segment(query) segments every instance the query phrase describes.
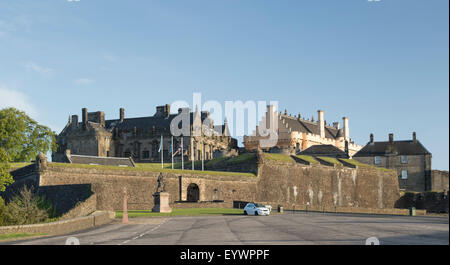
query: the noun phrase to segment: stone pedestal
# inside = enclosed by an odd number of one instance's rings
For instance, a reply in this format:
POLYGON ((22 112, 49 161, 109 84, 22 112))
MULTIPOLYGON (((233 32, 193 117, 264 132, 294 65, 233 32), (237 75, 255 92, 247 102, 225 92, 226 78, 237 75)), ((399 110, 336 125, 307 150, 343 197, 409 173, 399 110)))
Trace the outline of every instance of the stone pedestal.
POLYGON ((171 213, 172 211, 171 207, 169 205, 169 193, 165 192, 157 192, 153 194, 154 200, 154 207, 152 208, 152 212, 171 213))

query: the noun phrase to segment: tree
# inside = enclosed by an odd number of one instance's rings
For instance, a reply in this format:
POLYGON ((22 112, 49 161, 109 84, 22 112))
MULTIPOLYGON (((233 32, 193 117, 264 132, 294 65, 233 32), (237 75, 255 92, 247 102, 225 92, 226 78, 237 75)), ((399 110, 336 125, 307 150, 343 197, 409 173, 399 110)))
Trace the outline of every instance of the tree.
POLYGON ((6 185, 12 183, 12 178, 9 172, 9 167, 8 163, 13 162, 28 162, 35 158, 39 152, 46 153, 49 151, 56 151, 56 144, 55 133, 51 131, 51 129, 38 123, 23 112, 14 108, 6 108, 0 110, 0 191, 4 191, 6 185))
POLYGON ((33 188, 29 188, 24 186, 20 193, 15 195, 9 203, 5 206, 3 206, 3 215, 0 211, 0 220, 3 219, 3 223, 11 225, 18 225, 33 224, 42 222, 46 221, 49 217, 49 213, 51 210, 51 204, 45 200, 45 198, 32 192, 33 188))

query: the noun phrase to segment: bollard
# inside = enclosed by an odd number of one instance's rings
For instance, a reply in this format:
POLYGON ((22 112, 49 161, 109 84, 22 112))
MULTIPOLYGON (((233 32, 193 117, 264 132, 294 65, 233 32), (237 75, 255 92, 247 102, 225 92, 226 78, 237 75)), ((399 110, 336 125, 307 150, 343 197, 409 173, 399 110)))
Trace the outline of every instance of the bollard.
POLYGON ((283 213, 284 211, 282 206, 280 205, 278 205, 278 211, 279 213, 283 213))
POLYGON ((410 210, 410 216, 416 216, 416 208, 415 207, 411 207, 410 210))
POLYGON ((128 220, 127 207, 127 192, 125 186, 123 189, 124 198, 123 203, 123 211, 122 224, 128 224, 128 220))

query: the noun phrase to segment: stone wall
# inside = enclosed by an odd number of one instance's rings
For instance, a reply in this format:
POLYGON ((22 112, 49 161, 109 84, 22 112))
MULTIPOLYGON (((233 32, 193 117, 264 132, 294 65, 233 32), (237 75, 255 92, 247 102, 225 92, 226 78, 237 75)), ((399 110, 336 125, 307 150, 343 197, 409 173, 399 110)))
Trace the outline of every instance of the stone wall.
POLYGON ((56 222, 37 224, 28 225, 6 226, 0 226, 0 234, 25 233, 50 235, 65 234, 73 232, 98 226, 112 222, 114 218, 114 212, 100 211, 88 216, 73 218, 75 219, 56 221, 56 222))
MULTIPOLYGON (((123 206, 123 194, 122 189, 126 187, 128 195, 128 209, 149 209, 153 208, 153 194, 156 190, 158 172, 141 171, 119 170, 107 170, 95 168, 78 168, 59 166, 52 166, 40 174, 40 181, 39 185, 44 189, 49 189, 53 186, 62 186, 70 184, 90 184, 92 191, 97 195, 97 209, 106 210, 120 210, 123 206)), ((172 204, 176 201, 185 201, 187 198, 187 187, 194 182, 199 187, 200 193, 200 201, 211 201, 215 200, 232 201, 236 199, 255 200, 256 198, 254 192, 256 189, 257 177, 234 176, 198 175, 187 170, 186 173, 180 174, 168 173, 164 174, 166 185, 166 189, 170 194, 170 203, 172 204)))
POLYGON ((259 174, 260 180, 257 187, 258 201, 265 201, 276 202, 282 204, 295 204, 332 207, 336 206, 347 207, 384 208, 394 208, 395 203, 399 197, 399 191, 397 179, 395 172, 372 168, 358 167, 354 169, 342 166, 304 165, 296 163, 282 163, 265 160, 259 168, 259 174))
POLYGON ((400 198, 396 204, 396 208, 409 208, 414 207, 417 209, 423 209, 428 211, 426 212, 443 213, 449 213, 449 191, 445 192, 421 192, 423 193, 415 192, 402 192, 400 198))
MULTIPOLYGON (((396 202, 400 197, 396 172, 388 170, 384 170, 373 167, 360 167, 330 166, 318 164, 308 165, 295 162, 283 162, 265 159, 262 152, 256 161, 252 161, 258 172, 257 176, 221 174, 210 174, 187 170, 181 173, 164 173, 166 189, 170 194, 170 204, 174 207, 187 207, 187 204, 178 202, 188 200, 188 186, 193 185, 199 188, 199 202, 210 202, 211 207, 217 207, 232 206, 233 201, 267 201, 284 205, 295 204, 313 207, 343 207, 380 208, 394 208, 396 202)), ((156 190, 159 172, 155 172, 132 169, 111 169, 92 166, 77 167, 63 164, 50 163, 46 168, 37 170, 32 181, 38 182, 40 192, 44 194, 56 204, 62 213, 75 206, 75 202, 87 200, 93 191, 96 196, 97 210, 120 210, 123 206, 123 188, 127 188, 128 198, 128 209, 153 209, 153 194, 156 190)), ((192 203, 192 207, 200 207, 208 204, 192 203)))
POLYGON ((97 203, 96 196, 95 194, 92 194, 89 198, 83 201, 79 201, 72 209, 60 217, 59 220, 64 220, 73 218, 77 217, 86 216, 96 211, 97 207, 97 203))
POLYGON ((431 177, 431 191, 449 191, 449 171, 432 170, 431 177))

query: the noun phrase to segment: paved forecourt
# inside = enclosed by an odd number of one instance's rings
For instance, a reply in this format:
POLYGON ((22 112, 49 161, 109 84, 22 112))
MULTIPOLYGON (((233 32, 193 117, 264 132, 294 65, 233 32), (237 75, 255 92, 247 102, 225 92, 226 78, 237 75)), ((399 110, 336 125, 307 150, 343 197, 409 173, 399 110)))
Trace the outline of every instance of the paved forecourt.
POLYGON ((449 217, 415 216, 398 216, 353 214, 294 213, 276 214, 269 216, 252 216, 234 215, 212 216, 140 218, 131 218, 129 225, 124 225, 118 220, 113 223, 95 228, 62 236, 55 236, 11 242, 3 242, 3 244, 45 244, 64 245, 68 237, 76 237, 82 245, 99 244, 126 245, 165 245, 228 244, 232 245, 249 244, 299 244, 316 245, 343 244, 360 245, 365 244, 367 237, 377 237, 381 244, 393 245, 400 244, 410 245, 415 244, 449 244, 449 217))

